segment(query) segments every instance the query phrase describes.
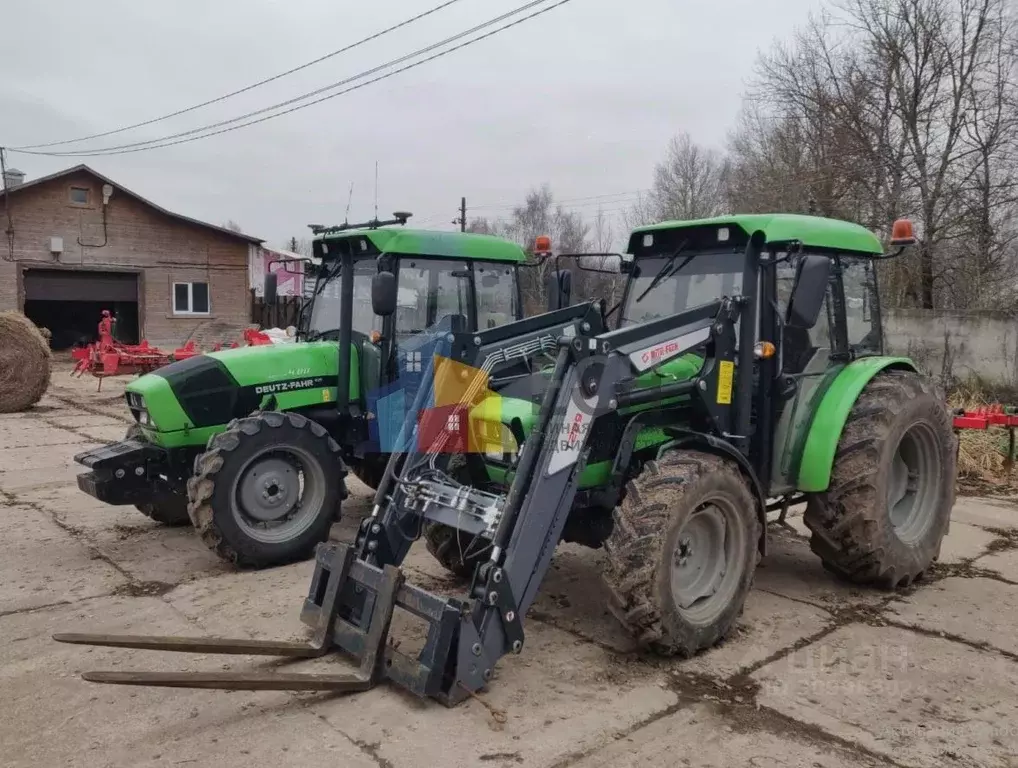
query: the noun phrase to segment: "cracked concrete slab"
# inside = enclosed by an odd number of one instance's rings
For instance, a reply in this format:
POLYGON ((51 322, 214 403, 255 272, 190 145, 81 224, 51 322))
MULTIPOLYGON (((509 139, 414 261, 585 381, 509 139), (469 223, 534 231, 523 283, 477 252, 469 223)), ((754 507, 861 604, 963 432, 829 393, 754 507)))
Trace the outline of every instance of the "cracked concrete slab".
POLYGON ((993 571, 1012 582, 1018 583, 1018 549, 1009 549, 1011 550, 1000 551, 980 557, 972 565, 993 571))
POLYGON ((987 528, 1005 528, 1018 527, 1018 502, 1007 499, 997 498, 983 498, 959 496, 952 510, 952 523, 955 521, 987 528))
POLYGON ((989 545, 997 538, 995 534, 977 526, 952 520, 949 532, 942 542, 939 560, 942 564, 951 565, 974 559, 985 553, 989 545))
POLYGON ((733 716, 733 712, 714 707, 701 705, 662 717, 570 765, 574 768, 672 768, 679 765, 688 768, 706 768, 710 766, 746 766, 754 768, 853 768, 891 766, 884 761, 852 752, 837 745, 788 728, 789 733, 744 728, 733 716))
POLYGON ((85 430, 89 428, 108 427, 116 427, 125 432, 123 421, 118 418, 100 413, 86 413, 72 415, 60 414, 59 417, 43 416, 42 420, 60 428, 85 430))
POLYGON ((201 661, 186 656, 58 644, 50 638, 55 631, 94 630, 162 634, 196 634, 200 632, 164 602, 155 598, 121 598, 107 597, 34 613, 3 617, 6 642, 0 650, 0 685, 4 689, 5 715, 1 728, 4 766, 122 766, 195 764, 223 766, 278 765, 324 766, 328 765, 377 766, 362 750, 283 693, 232 693, 163 689, 136 689, 88 684, 79 678, 81 670, 144 668, 163 670, 201 667, 201 661), (268 744, 258 737, 266 733, 286 734, 268 744))
POLYGON ((962 764, 1004 768, 1018 751, 1018 729, 1012 726, 1018 716, 1018 663, 946 639, 934 638, 897 628, 853 624, 841 628, 824 639, 762 668, 752 677, 760 686, 756 701, 792 720, 812 725, 836 737, 886 756, 899 764, 913 766, 962 764))
POLYGON ((16 611, 107 594, 127 581, 111 564, 96 559, 86 544, 76 539, 37 510, 23 506, 4 504, 0 506, 5 522, 3 534, 3 555, 0 559, 0 613, 16 611))
POLYGON ((486 704, 505 713, 506 723, 497 723, 478 700, 470 700, 452 710, 428 704, 390 689, 377 689, 356 697, 311 704, 313 710, 355 740, 382 740, 376 754, 394 766, 440 765, 452 768, 497 763, 499 755, 513 754, 512 760, 527 765, 551 765, 583 750, 611 743, 617 735, 676 704, 677 694, 667 689, 663 676, 632 661, 613 658, 611 654, 552 627, 533 622, 528 625, 524 654, 503 659, 488 692, 480 696, 486 704))
POLYGON ((1015 654, 1018 661, 1018 587, 990 579, 957 577, 942 580, 888 605, 885 613, 896 622, 918 627, 933 634, 942 633, 977 644, 983 644, 1015 654))
POLYGON ((683 670, 693 671, 723 679, 748 669, 791 647, 801 644, 830 626, 832 618, 828 611, 756 589, 748 597, 744 611, 733 634, 720 645, 703 652, 682 665, 683 670))

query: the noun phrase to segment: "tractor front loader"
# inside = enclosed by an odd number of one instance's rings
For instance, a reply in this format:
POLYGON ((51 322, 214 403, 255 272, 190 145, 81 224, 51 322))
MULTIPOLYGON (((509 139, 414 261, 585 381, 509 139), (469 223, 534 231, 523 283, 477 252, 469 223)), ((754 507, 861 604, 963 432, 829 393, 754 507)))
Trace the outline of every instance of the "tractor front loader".
MULTIPOLYGON (((937 555, 953 504, 954 445, 947 408, 907 359, 864 355, 881 347, 878 325, 846 324, 846 285, 880 248, 874 237, 854 225, 813 218, 777 215, 666 223, 634 232, 629 248, 636 261, 617 328, 610 330, 600 301, 571 307, 473 333, 463 317, 429 331, 436 345, 396 436, 369 514, 353 543, 322 543, 301 618, 315 632, 310 644, 218 639, 61 634, 60 642, 157 650, 309 657, 342 650, 361 664, 347 675, 90 672, 84 678, 93 682, 204 688, 355 691, 386 681, 451 706, 486 686, 501 656, 523 652, 524 622, 561 539, 581 539, 606 549, 605 579, 611 610, 643 647, 668 655, 690 656, 723 640, 736 625, 765 545, 766 513, 793 500, 807 500, 813 547, 828 568, 852 580, 894 588, 917 578, 937 555), (404 581, 401 566, 413 543, 431 530, 450 531, 455 546, 438 559, 471 577, 457 597, 438 596, 404 581), (429 627, 423 648, 411 656, 386 641, 396 609, 422 619, 429 627), (519 449, 506 451, 504 430, 491 437, 491 427, 509 426, 519 449), (779 296, 779 268, 794 272, 787 294, 779 296), (530 361, 551 352, 554 365, 537 371, 530 361), (816 344, 820 327, 834 339, 830 348, 816 344)), ((372 309, 382 317, 396 310, 396 279, 383 270, 372 279, 372 309)))

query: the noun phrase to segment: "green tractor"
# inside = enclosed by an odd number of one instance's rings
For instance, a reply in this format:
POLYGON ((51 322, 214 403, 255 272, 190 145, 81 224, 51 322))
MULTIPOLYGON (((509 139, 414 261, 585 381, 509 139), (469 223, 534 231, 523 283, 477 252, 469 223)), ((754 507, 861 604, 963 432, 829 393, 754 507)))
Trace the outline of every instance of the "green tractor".
MULTIPOLYGON (((636 375, 625 386, 627 405, 600 416, 593 424, 572 508, 563 528, 562 539, 607 550, 616 614, 636 633, 661 632, 662 608, 650 610, 670 582, 680 585, 684 574, 699 574, 686 595, 693 601, 714 594, 719 614, 700 613, 702 627, 726 627, 725 611, 741 601, 722 589, 749 548, 761 542, 766 511, 780 510, 782 521, 790 505, 806 502, 804 521, 812 533, 811 546, 828 570, 853 581, 891 587, 907 586, 936 559, 953 504, 957 446, 943 395, 907 358, 884 356, 875 261, 886 256, 876 236, 853 223, 800 215, 747 215, 695 221, 669 222, 638 228, 631 235, 626 254, 613 265, 629 275, 614 326, 622 331, 732 296, 746 295, 745 285, 757 284, 755 296, 744 298, 743 318, 751 308, 755 323, 737 322, 738 343, 755 345, 752 384, 736 403, 735 365, 720 361, 718 391, 700 393, 709 407, 697 414, 689 382, 703 386, 708 329, 699 330, 703 340, 676 357, 668 354, 682 334, 632 360, 636 375), (732 406, 747 418, 734 433, 719 431, 710 406, 732 406), (641 571, 633 555, 649 547, 661 549, 656 569, 641 571), (755 263, 746 263, 752 234, 763 241, 755 263), (671 576, 665 566, 665 549, 673 553, 671 576)), ((552 371, 550 365, 542 374, 499 380, 497 398, 474 407, 470 424, 487 450, 465 456, 457 478, 498 494, 511 485, 522 446, 538 421, 541 392, 552 371)), ((468 577, 489 555, 481 540, 447 524, 429 521, 423 528, 428 550, 448 571, 468 577)), ((912 242, 910 223, 901 221, 891 236, 898 253, 912 242)), ((744 596, 747 580, 731 587, 744 596)))
MULTIPOLYGON (((861 226, 795 215, 748 215, 641 227, 630 236, 627 288, 613 329, 601 301, 579 304, 492 329, 461 332, 463 321, 427 333, 448 345, 432 356, 424 380, 406 411, 368 515, 354 540, 320 545, 300 617, 314 631, 310 642, 68 633, 53 636, 59 642, 158 650, 309 658, 339 649, 361 662, 354 673, 179 672, 123 670, 86 672, 84 679, 100 683, 256 690, 363 691, 383 681, 453 706, 488 685, 502 656, 526 652, 525 620, 563 538, 605 548, 608 606, 640 645, 660 653, 689 656, 724 639, 737 623, 765 547, 767 513, 803 499, 814 550, 828 568, 846 579, 892 589, 909 584, 935 561, 955 500, 956 446, 949 409, 931 381, 907 359, 883 355, 874 260, 885 256, 878 240, 861 226), (408 581, 402 564, 419 536, 426 535, 443 562, 471 577, 464 589, 438 595, 408 581), (428 626, 422 643, 401 644, 389 636, 396 607, 428 626), (550 365, 535 371, 535 363, 550 352, 550 365), (523 359, 532 361, 530 372, 514 368, 523 359)), ((384 270, 373 278, 373 308, 384 317, 397 309, 397 278, 384 270)), ((892 233, 892 246, 911 243, 911 226, 903 221, 892 233)))
MULTIPOLYGON (((418 333, 448 314, 465 317, 469 328, 494 328, 520 319, 522 303, 517 269, 527 259, 523 250, 507 240, 478 234, 405 229, 407 213, 392 220, 317 229, 295 343, 245 347, 206 354, 166 366, 127 385, 126 402, 135 420, 124 441, 76 455, 75 460, 91 470, 78 476, 79 489, 111 505, 132 505, 152 519, 167 525, 194 525, 204 542, 222 558, 242 566, 265 567, 310 557, 339 516, 347 468, 374 489, 389 457, 373 449, 370 396, 395 378, 399 355, 411 354, 418 333), (372 312, 372 277, 381 269, 396 276, 398 293, 394 314, 381 318, 372 312)), ((275 274, 266 279, 266 301, 274 301, 275 274)))

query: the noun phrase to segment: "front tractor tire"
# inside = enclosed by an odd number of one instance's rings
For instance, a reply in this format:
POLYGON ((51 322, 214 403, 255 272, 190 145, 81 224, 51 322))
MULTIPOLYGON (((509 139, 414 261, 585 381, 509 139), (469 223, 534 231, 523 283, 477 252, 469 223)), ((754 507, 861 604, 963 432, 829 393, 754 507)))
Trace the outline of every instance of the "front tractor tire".
MULTIPOLYGON (((153 521, 169 527, 180 527, 190 523, 190 518, 188 512, 188 502, 186 496, 173 494, 175 495, 154 498, 150 501, 134 505, 137 510, 153 521)), ((128 428, 124 440, 145 440, 144 435, 139 425, 133 424, 128 428)))
POLYGON ((912 371, 892 370, 879 373, 865 388, 854 405, 839 440, 828 490, 810 495, 803 521, 812 533, 811 549, 821 557, 825 568, 847 581, 890 589, 905 587, 921 576, 938 557, 943 537, 947 532, 955 495, 956 445, 951 418, 945 400, 929 378, 912 371))
POLYGON ((604 544, 608 562, 603 576, 610 594, 609 609, 641 646, 664 655, 691 656, 722 641, 733 628, 742 611, 756 569, 761 528, 758 503, 744 474, 730 461, 695 450, 677 450, 646 464, 640 474, 629 482, 622 502, 614 511, 614 529, 604 544))
POLYGON ((341 501, 346 497, 345 470, 339 447, 322 426, 298 414, 267 412, 235 421, 209 441, 206 452, 196 457, 193 475, 188 482, 189 514, 192 522, 205 544, 222 558, 241 567, 264 568, 311 558, 318 544, 327 540, 332 525, 339 517, 341 501))

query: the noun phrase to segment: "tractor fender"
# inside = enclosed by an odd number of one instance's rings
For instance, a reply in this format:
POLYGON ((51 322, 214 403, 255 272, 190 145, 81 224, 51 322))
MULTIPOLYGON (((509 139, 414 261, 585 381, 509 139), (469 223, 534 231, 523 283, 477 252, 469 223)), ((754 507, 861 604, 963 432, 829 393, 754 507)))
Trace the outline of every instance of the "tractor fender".
POLYGON ((723 439, 707 434, 669 428, 665 430, 674 438, 659 446, 656 455, 658 459, 668 451, 677 449, 690 447, 734 461, 748 478, 757 501, 757 514, 762 527, 758 548, 761 556, 766 556, 766 531, 767 527, 766 510, 766 498, 756 473, 749 461, 735 446, 723 439))
POLYGON ((828 488, 837 446, 849 415, 863 389, 881 371, 892 369, 917 371, 914 363, 906 357, 881 357, 859 359, 844 367, 837 375, 826 391, 810 422, 798 474, 797 487, 799 491, 811 493, 824 491, 828 488))

